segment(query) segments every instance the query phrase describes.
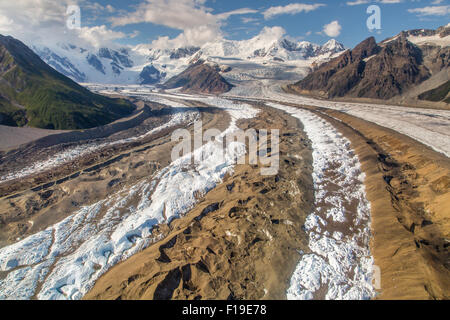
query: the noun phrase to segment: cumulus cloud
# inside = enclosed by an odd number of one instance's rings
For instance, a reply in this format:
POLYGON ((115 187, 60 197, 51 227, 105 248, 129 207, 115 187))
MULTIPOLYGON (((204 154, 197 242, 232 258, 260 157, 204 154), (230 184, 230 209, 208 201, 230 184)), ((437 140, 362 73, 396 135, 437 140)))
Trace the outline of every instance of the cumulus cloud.
POLYGON ((270 19, 274 17, 275 16, 285 14, 291 14, 291 15, 303 12, 308 12, 316 10, 321 7, 325 6, 325 4, 318 3, 316 4, 307 4, 297 3, 293 3, 285 6, 279 6, 271 7, 266 10, 261 14, 263 14, 265 19, 270 19))
MULTIPOLYGON (((84 40, 90 44, 94 47, 100 46, 105 43, 109 43, 113 41, 119 39, 124 38, 128 35, 122 32, 117 32, 109 29, 104 25, 99 26, 91 27, 83 27, 79 30, 76 30, 80 38, 84 40)), ((131 38, 136 36, 135 32, 129 35, 131 38)))
POLYGON ((323 27, 323 31, 327 36, 332 37, 336 37, 340 35, 342 27, 341 26, 337 20, 336 20, 334 21, 333 21, 323 27))
POLYGON ((36 29, 53 27, 59 24, 61 26, 65 26, 65 13, 69 0, 54 1, 46 0, 16 0, 14 1, 0 1, 0 17, 4 17, 0 21, 0 32, 6 33, 10 33, 15 36, 23 35, 24 32, 28 32, 31 30, 36 31, 36 29), (14 25, 13 31, 11 29, 11 21, 14 25))
POLYGON ((13 36, 29 45, 41 43, 44 44, 51 44, 59 42, 70 43, 81 46, 92 46, 97 47, 103 45, 112 45, 114 40, 129 36, 127 34, 109 29, 106 25, 100 25, 91 27, 82 25, 85 20, 82 12, 89 11, 100 11, 113 12, 115 9, 111 6, 104 6, 83 0, 15 0, 13 1, 0 1, 0 33, 13 36), (82 10, 81 23, 81 28, 71 30, 67 28, 66 22, 68 18, 66 13, 68 6, 73 4, 81 6, 82 10))
POLYGON ((141 3, 135 11, 126 13, 123 15, 111 18, 112 26, 122 26, 140 23, 152 23, 165 26, 179 30, 190 29, 202 26, 211 25, 217 25, 220 21, 228 19, 231 15, 240 15, 259 12, 248 8, 243 8, 215 15, 211 11, 213 10, 204 6, 204 0, 148 0, 141 3))
POLYGON ((164 49, 170 49, 183 47, 190 46, 201 46, 206 43, 215 40, 219 40, 223 38, 222 32, 218 26, 200 26, 196 27, 187 29, 176 37, 171 39, 167 36, 161 37, 151 43, 151 47, 155 48, 164 49))
POLYGON ((247 8, 243 8, 218 14, 213 14, 212 9, 205 6, 205 0, 147 0, 138 5, 135 11, 111 18, 112 26, 122 26, 140 23, 151 23, 165 26, 173 29, 182 30, 181 34, 174 38, 164 37, 160 37, 151 44, 159 48, 171 48, 189 45, 196 45, 200 46, 209 41, 220 39, 223 37, 221 26, 230 16, 257 13, 257 10, 247 8))
POLYGON ((205 25, 213 24, 217 22, 217 18, 208 9, 203 6, 204 1, 194 0, 148 0, 139 4, 136 10, 117 17, 110 18, 113 26, 122 26, 140 23, 152 23, 162 25, 176 29, 193 28, 205 25))
POLYGON ((154 41, 155 45, 168 47, 172 46, 201 45, 208 41, 223 38, 221 27, 230 16, 257 13, 255 9, 243 8, 218 14, 213 14, 212 9, 205 6, 205 0, 144 0, 131 12, 119 10, 110 5, 102 5, 95 1, 81 0, 21 0, 7 1, 0 1, 0 33, 11 35, 23 41, 28 45, 41 43, 48 44, 60 42, 69 43, 84 47, 117 46, 114 41, 125 37, 132 38, 138 35, 136 31, 129 34, 117 31, 115 27, 139 23, 151 23, 158 24, 182 31, 180 35, 174 38, 162 37, 154 41), (81 9, 81 28, 69 30, 66 25, 67 16, 66 12, 68 5, 79 5, 81 9), (113 27, 108 27, 106 21, 110 22, 113 27), (99 21, 94 19, 102 17, 99 21), (110 17, 105 20, 105 15, 110 17))
POLYGON ((358 0, 354 1, 349 1, 345 3, 349 6, 352 6, 364 4, 367 4, 371 1, 369 0, 358 0))
POLYGON ((264 27, 258 36, 258 40, 259 39, 263 42, 270 42, 274 40, 278 40, 286 34, 286 30, 283 28, 279 26, 274 26, 272 27, 264 27))
MULTIPOLYGON (((349 6, 352 6, 366 4, 373 2, 370 0, 357 0, 353 1, 349 1, 345 3, 349 6)), ((384 4, 394 4, 403 2, 403 0, 377 0, 376 2, 384 4)))
POLYGON ((408 9, 408 12, 418 14, 416 15, 425 16, 444 16, 450 14, 450 5, 446 5, 444 6, 429 6, 421 8, 408 9))

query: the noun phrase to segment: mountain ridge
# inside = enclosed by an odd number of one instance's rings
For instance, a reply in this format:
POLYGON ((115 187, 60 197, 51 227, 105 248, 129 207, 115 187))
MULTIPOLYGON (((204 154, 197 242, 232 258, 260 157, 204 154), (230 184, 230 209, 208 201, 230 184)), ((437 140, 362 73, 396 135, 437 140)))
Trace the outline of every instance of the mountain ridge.
POLYGON ((337 98, 365 98, 387 100, 404 95, 411 89, 432 77, 450 66, 450 45, 449 27, 442 27, 436 30, 417 30, 405 31, 394 37, 385 40, 377 44, 375 38, 371 37, 358 44, 354 49, 346 51, 339 56, 323 64, 317 68, 305 78, 288 87, 292 90, 304 94, 311 94, 330 99, 337 98))
POLYGON ((151 66, 157 70, 150 70, 158 79, 157 83, 161 83, 182 72, 193 62, 200 60, 210 61, 217 57, 233 58, 263 64, 280 62, 288 64, 292 61, 301 61, 323 56, 323 60, 344 50, 344 46, 333 39, 321 46, 310 42, 302 41, 298 42, 290 40, 286 37, 276 35, 266 39, 267 35, 260 35, 250 39, 238 41, 230 40, 220 40, 208 43, 201 47, 189 46, 171 49, 160 49, 145 45, 139 45, 133 48, 121 48, 117 49, 101 48, 88 50, 71 44, 35 44, 31 47, 44 61, 61 73, 80 83, 88 82, 110 84, 153 84, 150 79, 145 79, 145 75, 149 73, 151 66))
POLYGON ((34 127, 49 129, 81 129, 90 128, 109 123, 130 114, 135 107, 125 100, 108 98, 91 92, 49 66, 24 44, 13 37, 0 35, 0 124, 19 126, 28 125, 34 127))
POLYGON ((196 93, 219 94, 227 92, 231 90, 233 86, 224 79, 220 74, 220 68, 206 63, 200 60, 196 63, 188 67, 188 68, 178 75, 173 77, 163 84, 162 88, 169 89, 181 88, 181 92, 192 93, 196 93))

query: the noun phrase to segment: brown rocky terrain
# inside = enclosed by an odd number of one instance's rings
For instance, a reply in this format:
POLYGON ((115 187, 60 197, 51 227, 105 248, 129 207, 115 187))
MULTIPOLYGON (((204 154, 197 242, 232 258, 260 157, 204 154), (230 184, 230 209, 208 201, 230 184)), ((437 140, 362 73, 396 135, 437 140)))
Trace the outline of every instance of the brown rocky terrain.
POLYGON ((372 226, 373 237, 372 250, 376 265, 380 267, 381 275, 381 287, 377 299, 421 300, 436 299, 448 299, 450 295, 450 255, 449 251, 450 227, 449 219, 450 213, 450 162, 448 158, 412 139, 394 131, 337 111, 314 107, 305 107, 328 120, 351 141, 352 147, 358 155, 366 177, 365 181, 367 197, 371 204, 372 226))
POLYGON ((366 188, 372 208, 372 227, 374 236, 372 247, 376 265, 381 268, 381 290, 378 299, 450 299, 450 255, 449 251, 450 225, 448 217, 450 213, 450 162, 446 157, 409 138, 390 130, 338 112, 326 111, 331 116, 343 121, 344 125, 335 121, 336 126, 346 133, 351 140, 362 162, 363 170, 367 173, 366 188))
POLYGON ((313 203, 313 188, 311 174, 311 148, 296 120, 278 111, 265 108, 259 118, 241 122, 241 128, 263 128, 272 127, 281 129, 280 153, 280 170, 277 176, 260 176, 260 166, 238 165, 233 175, 226 178, 223 184, 210 192, 183 218, 174 221, 166 228, 165 239, 113 268, 102 277, 84 299, 284 299, 291 275, 300 257, 298 250, 308 251, 308 238, 302 227, 313 203))
MULTIPOLYGON (((281 129, 280 152, 280 170, 277 176, 264 177, 260 175, 260 166, 238 165, 232 175, 226 177, 223 183, 205 195, 190 212, 168 224, 158 225, 153 233, 163 239, 106 272, 96 283, 84 299, 285 299, 291 276, 300 258, 299 252, 309 253, 308 238, 303 229, 306 216, 311 212, 314 200, 311 172, 311 146, 298 121, 283 112, 254 103, 261 111, 257 118, 238 122, 240 128, 277 128, 281 129)), ((448 299, 450 295, 449 215, 450 201, 450 162, 447 158, 418 142, 391 130, 337 111, 290 104, 311 110, 328 121, 350 140, 364 170, 367 197, 371 204, 372 224, 372 253, 381 271, 381 286, 376 299, 448 299)), ((63 219, 81 205, 92 203, 153 174, 158 169, 168 164, 171 146, 169 132, 163 132, 146 140, 100 152, 80 162, 73 163, 38 177, 31 177, 7 185, 0 200, 0 247, 16 242, 18 238, 34 234, 63 219)), ((205 128, 225 129, 230 121, 225 112, 191 101, 192 106, 200 107, 205 128)))
MULTIPOLYGON (((436 31, 420 32, 416 30, 401 33, 397 36, 386 40, 378 44, 373 37, 366 39, 353 49, 345 52, 341 55, 320 66, 304 79, 288 87, 291 91, 318 96, 325 98, 358 98, 388 100, 396 98, 405 96, 418 85, 444 70, 448 70, 450 63, 450 47, 437 45, 427 42, 416 44, 410 42, 408 37, 423 36, 430 36, 443 37, 448 36, 448 27, 442 27, 436 31)), ((446 77, 438 77, 437 83, 433 83, 436 88, 448 79, 448 73, 446 77)), ((414 99, 408 99, 408 103, 413 103, 418 100, 419 93, 415 93, 414 99)))
POLYGON ((190 66, 184 71, 178 75, 168 80, 163 86, 165 89, 172 89, 182 87, 181 91, 189 93, 196 93, 219 94, 227 92, 232 89, 232 85, 225 80, 220 74, 218 69, 211 66, 200 61, 190 66))
MULTIPOLYGON (((221 186, 211 192, 185 217, 172 223, 167 232, 167 238, 115 267, 103 276, 85 298, 94 299, 283 299, 296 257, 285 247, 277 244, 280 239, 290 247, 308 251, 303 235, 298 228, 305 216, 284 216, 295 206, 302 211, 308 207, 308 202, 297 203, 299 197, 285 198, 290 192, 280 183, 274 188, 270 179, 262 179, 250 166, 238 166, 234 175, 227 178, 221 186), (296 228, 286 228, 286 221, 291 221, 296 228), (270 190, 261 197, 261 190, 270 190), (284 259, 279 261, 278 250, 284 259), (262 225, 267 232, 261 234, 262 225)), ((364 172, 367 196, 371 203, 373 240, 372 249, 376 264, 381 269, 381 286, 376 299, 448 299, 450 295, 450 258, 448 249, 450 204, 450 162, 446 157, 405 136, 363 120, 332 110, 302 106, 307 108, 328 120, 351 141, 352 147, 358 155, 364 172)), ((305 168, 298 160, 292 145, 284 137, 281 142, 282 167, 279 176, 283 182, 292 178, 292 166, 305 168)), ((292 128, 284 123, 285 135, 298 147, 292 128)), ((301 194, 305 195, 307 179, 298 183, 301 194)), ((300 157, 307 160, 308 154, 304 150, 300 157)), ((270 117, 279 122, 270 110, 270 117)), ((263 120, 251 120, 252 125, 263 120)))
MULTIPOLYGON (((74 160, 47 171, 20 179, 0 184, 0 247, 13 243, 17 240, 45 229, 49 226, 62 220, 81 207, 98 201, 136 181, 150 176, 158 169, 170 163, 170 151, 174 144, 169 137, 174 128, 169 128, 139 141, 113 146, 74 160)), ((17 154, 22 154, 23 161, 31 163, 39 158, 40 153, 46 154, 50 151, 35 142, 21 147, 14 151, 15 156, 2 157, 1 167, 7 167, 18 158, 17 154)), ((196 106, 201 108, 204 126, 225 129, 230 119, 227 114, 213 108, 209 108, 197 103, 196 106)), ((154 115, 149 117, 146 124, 131 129, 131 134, 139 134, 139 130, 147 130, 158 124, 156 120, 165 121, 167 116, 154 115)), ((56 144, 51 147, 51 152, 57 152, 62 145, 56 144)), ((161 106, 151 103, 154 111, 163 110, 161 106)), ((119 132, 119 137, 127 132, 119 132)))

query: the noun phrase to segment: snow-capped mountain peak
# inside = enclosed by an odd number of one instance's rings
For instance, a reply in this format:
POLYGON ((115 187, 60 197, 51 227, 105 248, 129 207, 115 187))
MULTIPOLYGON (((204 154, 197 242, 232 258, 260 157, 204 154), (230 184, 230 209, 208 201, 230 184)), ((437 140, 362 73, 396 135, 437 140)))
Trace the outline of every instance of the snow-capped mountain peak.
POLYGON ((331 39, 322 46, 321 50, 324 52, 336 53, 344 51, 345 49, 344 45, 335 40, 336 39, 331 39))
POLYGON ((190 64, 200 60, 208 61, 223 66, 228 64, 227 60, 254 63, 267 66, 267 64, 279 64, 308 65, 309 60, 325 60, 344 50, 344 46, 333 39, 329 41, 322 46, 305 41, 296 41, 284 36, 284 31, 274 28, 265 30, 251 39, 238 41, 221 39, 216 41, 207 43, 201 47, 187 47, 171 49, 153 48, 149 45, 139 45, 133 48, 102 48, 89 50, 70 44, 59 44, 51 46, 34 45, 33 49, 43 60, 60 72, 79 82, 84 82, 116 84, 151 84, 162 82, 186 69, 190 64))

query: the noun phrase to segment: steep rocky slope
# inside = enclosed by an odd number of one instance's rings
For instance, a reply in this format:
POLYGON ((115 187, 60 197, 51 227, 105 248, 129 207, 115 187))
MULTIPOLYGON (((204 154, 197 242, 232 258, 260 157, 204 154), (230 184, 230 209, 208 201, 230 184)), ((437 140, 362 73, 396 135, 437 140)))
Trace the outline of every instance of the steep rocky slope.
POLYGON ((200 61, 190 66, 184 71, 178 75, 170 79, 164 84, 164 88, 168 89, 172 89, 181 87, 183 92, 218 94, 228 92, 233 87, 219 73, 220 69, 209 64, 204 63, 200 61))
POLYGON ((30 126, 49 129, 84 129, 106 124, 131 113, 134 108, 130 103, 123 100, 113 99, 95 94, 84 88, 65 76, 59 73, 42 61, 37 55, 21 42, 13 38, 0 35, 0 124, 15 126, 21 126, 26 124, 30 126))
POLYGON ((82 47, 67 43, 33 43, 32 48, 44 61, 63 74, 78 82, 85 83, 124 84, 146 84, 150 85, 161 83, 182 72, 192 60, 204 60, 229 65, 237 61, 254 64, 261 67, 284 67, 288 68, 300 64, 308 66, 316 60, 324 61, 344 50, 344 46, 333 39, 322 45, 315 44, 305 41, 298 42, 291 40, 275 28, 264 29, 259 35, 249 39, 238 41, 222 39, 207 43, 201 47, 191 46, 167 49, 154 47, 150 44, 140 44, 134 47, 124 48, 106 48, 82 47))
POLYGON ((304 79, 289 87, 298 92, 317 95, 329 98, 347 97, 352 98, 367 98, 388 100, 394 97, 404 95, 411 89, 444 70, 449 68, 450 62, 450 47, 445 43, 450 43, 450 38, 448 34, 449 27, 444 27, 437 30, 425 30, 421 31, 415 30, 401 33, 397 36, 386 40, 378 44, 373 37, 366 39, 353 49, 347 51, 341 55, 322 65, 304 79))
POLYGON ((447 103, 450 103, 450 94, 449 96, 450 90, 450 80, 448 81, 442 85, 434 89, 425 92, 420 95, 419 94, 419 99, 424 100, 439 102, 439 101, 443 101, 447 103))

